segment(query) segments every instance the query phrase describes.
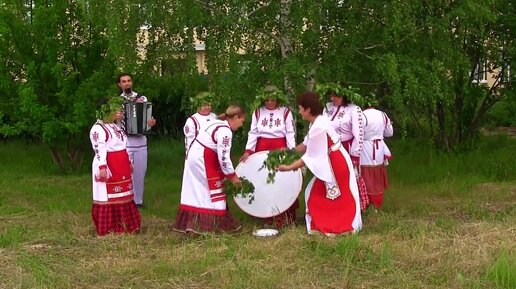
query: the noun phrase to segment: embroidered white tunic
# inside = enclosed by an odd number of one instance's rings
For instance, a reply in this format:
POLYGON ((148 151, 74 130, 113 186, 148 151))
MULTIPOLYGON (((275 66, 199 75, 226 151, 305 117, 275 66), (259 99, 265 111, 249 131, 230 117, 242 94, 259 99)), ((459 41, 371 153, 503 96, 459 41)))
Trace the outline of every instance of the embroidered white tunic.
POLYGON ((259 137, 273 139, 286 137, 287 148, 291 149, 295 147, 295 125, 293 116, 291 111, 286 107, 281 106, 274 110, 270 110, 262 106, 255 111, 252 116, 252 120, 249 133, 248 134, 248 140, 246 146, 246 151, 255 152, 257 143, 259 137))
POLYGON ((185 143, 186 155, 188 154, 188 150, 192 144, 200 129, 207 126, 211 121, 216 119, 217 117, 213 112, 207 115, 203 115, 199 113, 196 113, 188 118, 183 128, 183 130, 185 137, 185 143))
POLYGON ((232 143, 232 132, 227 121, 213 120, 210 124, 200 130, 196 138, 193 142, 189 150, 185 165, 181 195, 181 208, 200 212, 211 213, 215 212, 221 214, 226 211, 226 199, 222 189, 222 181, 224 177, 232 177, 235 173, 230 156, 232 143), (219 173, 215 172, 218 170, 222 171, 219 173), (210 157, 216 154, 213 158, 210 157))
POLYGON ((332 126, 339 135, 341 143, 352 140, 352 143, 349 152, 350 155, 356 157, 360 157, 363 144, 363 130, 364 122, 362 112, 359 106, 351 103, 344 106, 336 106, 331 102, 326 104, 324 113, 330 120, 332 126))
POLYGON ((384 141, 384 137, 391 137, 393 134, 393 126, 387 114, 375 108, 368 108, 362 112, 365 120, 364 135, 364 144, 360 160, 360 165, 372 166, 383 165, 386 159, 390 159, 391 154, 387 146, 384 141))
MULTIPOLYGON (((112 176, 107 160, 110 153, 124 152, 125 154, 127 138, 124 131, 117 125, 113 123, 105 124, 99 120, 91 129, 89 134, 91 143, 95 154, 92 164, 93 201, 108 202, 108 192, 106 182, 101 182, 97 181, 99 171, 104 167, 107 171, 107 176, 108 180, 112 176)), ((132 195, 132 191, 120 192, 121 195, 113 196, 116 197, 123 197, 132 195)), ((131 175, 129 173, 124 179, 131 180, 131 175)))

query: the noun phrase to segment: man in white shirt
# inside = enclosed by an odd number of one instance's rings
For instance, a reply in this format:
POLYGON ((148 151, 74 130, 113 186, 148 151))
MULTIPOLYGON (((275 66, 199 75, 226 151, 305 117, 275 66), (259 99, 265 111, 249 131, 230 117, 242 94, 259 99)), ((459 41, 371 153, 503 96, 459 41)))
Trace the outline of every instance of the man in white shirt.
MULTIPOLYGON (((138 208, 143 207, 144 180, 147 167, 147 140, 145 135, 129 135, 127 141, 127 151, 133 167, 133 174, 132 178, 133 182, 134 200, 138 208)), ((146 97, 133 91, 133 80, 131 75, 127 73, 121 73, 118 78, 118 85, 121 90, 121 97, 123 97, 126 102, 146 102, 148 101, 146 97)), ((155 126, 156 120, 152 117, 148 122, 149 126, 155 126)), ((120 123, 123 120, 119 119, 120 123)), ((121 123, 122 127, 125 124, 121 123)))

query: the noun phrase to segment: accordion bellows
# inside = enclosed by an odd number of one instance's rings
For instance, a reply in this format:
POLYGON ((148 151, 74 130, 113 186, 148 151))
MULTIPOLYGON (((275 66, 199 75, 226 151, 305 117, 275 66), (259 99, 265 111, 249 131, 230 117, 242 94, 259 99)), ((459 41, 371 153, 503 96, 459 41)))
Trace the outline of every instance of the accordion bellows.
POLYGON ((152 103, 148 102, 125 102, 124 105, 124 109, 125 115, 124 119, 125 125, 125 131, 127 135, 139 135, 146 134, 150 133, 151 126, 148 125, 148 121, 152 118, 152 103))

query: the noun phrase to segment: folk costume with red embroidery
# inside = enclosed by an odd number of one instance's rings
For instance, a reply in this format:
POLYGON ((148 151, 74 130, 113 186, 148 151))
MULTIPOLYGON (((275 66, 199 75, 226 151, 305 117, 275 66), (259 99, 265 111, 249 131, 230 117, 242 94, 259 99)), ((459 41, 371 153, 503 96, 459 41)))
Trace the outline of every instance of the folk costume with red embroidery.
POLYGON ((364 136, 364 145, 360 160, 362 176, 365 182, 370 202, 376 208, 381 208, 383 201, 383 194, 389 185, 386 167, 388 160, 392 158, 391 152, 384 141, 384 137, 391 137, 393 134, 393 126, 387 114, 373 107, 371 107, 363 111, 365 121, 364 136))
POLYGON ((127 137, 124 131, 114 123, 114 117, 112 122, 106 122, 99 119, 90 131, 90 139, 95 155, 92 164, 92 175, 93 197, 92 216, 98 236, 107 235, 112 232, 119 233, 129 232, 128 233, 138 232, 140 229, 141 218, 133 199, 134 198, 131 174, 131 165, 126 148, 127 137))
POLYGON ((311 125, 304 143, 306 147, 306 152, 301 159, 314 175, 313 179, 309 183, 305 191, 306 213, 306 224, 308 233, 340 234, 359 231, 362 226, 360 199, 354 169, 350 158, 339 140, 339 136, 334 130, 325 116, 318 116, 311 125))
POLYGON ((362 225, 359 194, 355 174, 351 160, 348 153, 343 147, 338 135, 330 124, 330 120, 323 114, 323 107, 320 103, 318 94, 311 92, 306 92, 297 96, 297 102, 299 106, 299 112, 302 118, 310 123, 309 130, 303 143, 296 147, 296 151, 305 153, 301 158, 288 165, 281 165, 277 166, 277 171, 286 171, 298 169, 305 166, 312 172, 314 176, 306 188, 305 193, 307 230, 309 234, 320 233, 327 235, 334 235, 355 232, 361 229, 362 225))
MULTIPOLYGON (((133 188, 135 196, 135 202, 139 207, 143 206, 144 185, 144 181, 147 169, 147 139, 145 135, 133 135, 128 136, 127 149, 131 162, 133 165, 133 188)), ((118 78, 118 85, 121 91, 120 97, 127 102, 146 102, 148 101, 147 97, 133 91, 133 80, 131 75, 127 73, 121 73, 118 78)), ((148 125, 152 127, 156 124, 156 120, 152 118, 148 120, 148 125)), ((123 121, 120 121, 120 125, 124 127, 123 121)))
POLYGON ((206 127, 210 123, 218 117, 214 113, 210 113, 206 115, 197 112, 188 118, 183 128, 185 139, 185 147, 186 151, 185 155, 188 155, 188 150, 193 143, 199 131, 202 127, 206 127))
POLYGON ((331 125, 339 135, 339 139, 344 145, 350 156, 358 161, 360 157, 363 146, 364 132, 364 120, 361 108, 355 104, 349 103, 345 105, 335 105, 331 102, 326 104, 325 111, 326 116, 330 119, 331 125))
MULTIPOLYGON (((252 119, 245 152, 239 161, 245 161, 248 156, 256 152, 286 149, 293 149, 295 146, 295 121, 292 113, 290 109, 279 104, 286 102, 286 97, 276 86, 268 86, 258 93, 256 98, 260 105, 253 113, 252 119)), ((284 212, 274 217, 264 219, 265 223, 269 224, 273 224, 278 228, 282 228, 287 225, 295 223, 296 217, 296 209, 300 206, 297 198, 293 205, 284 212)))
POLYGON ((209 232, 230 232, 238 230, 240 226, 229 212, 226 201, 226 196, 223 191, 223 179, 236 176, 230 156, 232 144, 232 131, 227 121, 213 120, 206 127, 202 127, 190 147, 186 160, 181 195, 181 203, 174 227, 175 231, 200 233, 209 232))
POLYGON ((251 153, 267 150, 287 148, 291 149, 295 147, 295 125, 293 115, 289 108, 281 106, 271 110, 263 106, 255 110, 252 116, 252 120, 246 146, 246 152, 251 153))
POLYGON ((352 103, 345 103, 343 99, 343 105, 336 105, 332 102, 327 103, 325 107, 325 114, 330 120, 332 126, 338 134, 341 142, 346 150, 350 154, 357 179, 357 183, 359 188, 361 209, 363 210, 367 207, 369 203, 366 186, 360 172, 360 158, 363 147, 364 131, 364 118, 360 107, 352 103))

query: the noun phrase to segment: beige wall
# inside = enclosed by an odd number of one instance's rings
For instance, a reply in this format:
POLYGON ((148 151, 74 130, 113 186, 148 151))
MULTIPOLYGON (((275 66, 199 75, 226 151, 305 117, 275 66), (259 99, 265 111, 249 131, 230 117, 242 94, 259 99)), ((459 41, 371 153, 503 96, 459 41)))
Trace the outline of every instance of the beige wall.
MULTIPOLYGON (((197 38, 195 38, 194 45, 195 53, 196 57, 197 69, 200 74, 207 74, 207 70, 205 58, 206 58, 205 44, 197 38)), ((143 60, 146 58, 146 47, 149 42, 149 36, 148 29, 142 27, 139 32, 137 36, 137 53, 140 59, 143 60)), ((178 53, 170 56, 172 58, 183 58, 187 56, 183 53, 178 53)))

